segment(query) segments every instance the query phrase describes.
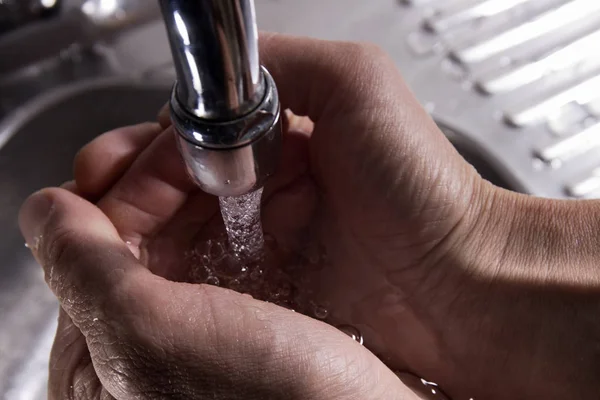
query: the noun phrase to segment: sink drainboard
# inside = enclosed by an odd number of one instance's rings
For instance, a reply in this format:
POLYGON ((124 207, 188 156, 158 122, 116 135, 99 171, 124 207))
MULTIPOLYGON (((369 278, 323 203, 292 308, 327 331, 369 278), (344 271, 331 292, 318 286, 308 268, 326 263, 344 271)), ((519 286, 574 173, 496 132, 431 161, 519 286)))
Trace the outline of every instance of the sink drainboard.
POLYGON ((466 146, 474 146, 516 189, 536 195, 563 198, 600 198, 600 54, 597 50, 600 39, 600 2, 593 0, 406 0, 399 3, 409 17, 402 19, 413 22, 406 30, 404 45, 412 63, 424 70, 410 85, 435 117, 454 130, 466 146), (432 82, 427 79, 435 75, 432 82))

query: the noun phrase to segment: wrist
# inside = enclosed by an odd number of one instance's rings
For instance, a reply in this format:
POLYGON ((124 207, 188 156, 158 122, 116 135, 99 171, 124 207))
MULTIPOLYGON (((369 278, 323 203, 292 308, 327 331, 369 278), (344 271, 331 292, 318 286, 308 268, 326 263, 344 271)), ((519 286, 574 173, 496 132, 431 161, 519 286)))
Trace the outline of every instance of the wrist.
POLYGON ((600 256, 600 203, 540 199, 495 188, 490 190, 479 204, 468 233, 451 257, 454 276, 455 298, 437 315, 450 327, 445 338, 450 353, 455 355, 454 374, 448 381, 462 388, 471 386, 471 393, 459 391, 460 395, 492 399, 501 397, 524 398, 540 396, 548 399, 571 398, 590 398, 600 390, 595 376, 600 367, 600 352, 594 344, 600 335, 600 323, 596 322, 600 311, 600 274, 597 267, 600 256), (492 393, 497 389, 499 376, 503 379, 504 393, 492 393), (464 350, 457 352, 452 348, 461 346, 464 350), (459 385, 460 379, 469 381, 459 385))

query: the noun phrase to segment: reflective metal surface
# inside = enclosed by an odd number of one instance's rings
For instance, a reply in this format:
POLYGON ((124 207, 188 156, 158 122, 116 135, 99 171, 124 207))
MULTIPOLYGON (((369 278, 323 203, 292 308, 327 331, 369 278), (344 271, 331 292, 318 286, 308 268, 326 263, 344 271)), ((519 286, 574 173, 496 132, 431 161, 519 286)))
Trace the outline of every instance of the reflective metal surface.
POLYGON ((49 98, 30 104, 26 114, 0 122, 0 133, 10 129, 13 134, 11 138, 0 150, 0 257, 0 314, 2 322, 0 326, 0 398, 7 400, 44 399, 47 375, 48 356, 54 332, 57 313, 57 303, 43 281, 42 272, 26 248, 17 226, 16 216, 21 204, 30 193, 49 185, 57 185, 72 178, 72 160, 78 149, 99 134, 116 127, 155 119, 157 111, 169 96, 169 88, 164 86, 150 87, 121 81, 100 81, 70 86, 49 98))
POLYGON ((281 149, 281 128, 279 100, 273 79, 265 69, 264 74, 267 91, 263 100, 253 111, 240 118, 229 121, 215 122, 189 115, 179 102, 174 89, 171 99, 172 119, 179 133, 179 147, 190 175, 203 190, 218 196, 238 196, 262 187, 266 179, 275 173, 279 160, 281 149))
POLYGON ((158 5, 155 1, 141 0, 65 0, 60 12, 45 20, 34 24, 29 24, 0 36, 0 77, 28 67, 33 64, 43 62, 53 58, 72 46, 89 46, 102 42, 113 41, 127 32, 146 24, 160 17, 158 5))
POLYGON ((0 34, 12 30, 29 23, 37 21, 44 18, 50 17, 58 12, 62 4, 62 0, 4 0, 0 2, 0 34))
MULTIPOLYGON (((0 333, 0 400, 40 400, 46 398, 48 358, 56 324, 57 304, 44 282, 41 270, 25 247, 17 225, 16 217, 22 201, 31 193, 45 186, 56 185, 72 178, 72 160, 78 149, 97 135, 115 127, 154 119, 158 108, 167 100, 173 74, 156 73, 161 62, 169 59, 167 41, 156 41, 156 30, 147 29, 144 24, 159 16, 158 6, 135 1, 94 1, 100 8, 92 9, 92 1, 65 0, 63 10, 46 20, 22 25, 0 36, 0 194, 0 333), (148 41, 162 44, 164 56, 151 56, 144 51, 148 41)), ((158 38, 164 36, 164 29, 158 29, 158 38)))
MULTIPOLYGON (((545 34, 511 46, 479 62, 459 62, 454 53, 487 40, 567 4, 568 0, 371 0, 303 0, 256 0, 258 24, 262 29, 330 39, 361 40, 377 43, 390 53, 418 99, 428 109, 460 151, 489 180, 506 187, 542 196, 576 198, 600 198, 600 147, 597 124, 600 120, 600 97, 596 86, 598 51, 586 48, 595 42, 600 25, 599 12, 578 13, 579 20, 545 29, 545 34)), ((147 14, 157 2, 145 0, 63 1, 69 5, 60 16, 12 31, 0 37, 0 221, 0 398, 8 400, 44 400, 49 350, 55 328, 56 302, 43 281, 42 273, 25 248, 17 226, 16 215, 23 199, 34 190, 70 179, 72 157, 78 148, 97 134, 118 126, 155 118, 156 110, 169 96, 174 74, 169 67, 171 57, 162 21, 151 28, 130 29, 153 13, 147 14), (124 43, 87 46, 102 37, 124 43), (81 48, 68 48, 75 43, 88 43, 81 48), (82 4, 104 5, 83 9, 82 4)), ((596 8, 597 0, 589 0, 590 11, 596 8)))
POLYGON ((258 40, 253 0, 200 0, 194 1, 162 0, 161 4, 177 73, 177 82, 173 89, 170 103, 173 122, 180 136, 179 145, 190 176, 204 191, 219 196, 239 196, 261 187, 267 178, 274 173, 280 157, 281 145, 280 105, 275 83, 266 69, 260 67, 258 52, 258 40))
POLYGON ((184 108, 197 117, 207 119, 230 120, 246 114, 258 106, 264 94, 264 87, 259 64, 257 27, 253 0, 160 0, 161 6, 174 58, 178 79, 177 96, 184 108))
POLYGON ((489 0, 408 0, 396 3, 398 30, 394 31, 404 44, 394 48, 382 40, 398 62, 414 92, 437 120, 455 132, 456 141, 483 160, 514 189, 540 196, 563 198, 600 198, 600 181, 596 178, 600 164, 599 115, 594 105, 600 104, 600 58, 597 51, 600 27, 600 2, 592 0, 515 0, 500 2, 489 0))

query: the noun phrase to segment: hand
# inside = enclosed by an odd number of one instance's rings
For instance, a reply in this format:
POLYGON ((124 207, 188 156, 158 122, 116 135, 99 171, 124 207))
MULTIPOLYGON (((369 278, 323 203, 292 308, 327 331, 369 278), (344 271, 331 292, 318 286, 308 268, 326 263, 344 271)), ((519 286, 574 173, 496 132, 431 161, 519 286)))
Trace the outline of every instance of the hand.
MULTIPOLYGON (((577 353, 556 351, 561 329, 539 331, 556 314, 543 307, 544 296, 510 278, 527 259, 536 271, 528 228, 547 225, 547 219, 526 217, 529 210, 542 210, 542 203, 494 188, 480 178, 456 152, 410 94, 390 60, 377 49, 361 45, 269 36, 261 38, 262 60, 276 79, 284 105, 296 114, 310 116, 315 126, 286 134, 284 165, 266 189, 263 217, 264 229, 292 254, 313 243, 327 248, 327 265, 306 272, 300 288, 313 290, 315 298, 330 309, 330 320, 354 324, 362 331, 367 345, 395 369, 407 369, 436 382, 456 398, 524 398, 543 393, 549 399, 565 390, 573 376, 546 382, 577 353), (542 338, 534 355, 529 351, 542 338)), ((375 357, 325 324, 219 288, 175 282, 187 279, 189 269, 184 254, 219 227, 216 200, 194 189, 187 178, 174 144, 172 130, 146 126, 105 134, 82 151, 76 164, 77 191, 97 203, 98 208, 64 191, 52 189, 36 195, 25 205, 20 222, 29 244, 40 243, 36 254, 64 310, 53 353, 50 388, 61 399, 70 387, 122 398, 141 392, 147 397, 190 396, 252 397, 319 398, 410 398, 404 387, 375 357), (39 201, 52 203, 51 214, 34 212, 39 201)), ((558 216, 566 214, 564 203, 552 203, 558 216)), ((541 282, 532 271, 531 284, 541 282)), ((551 239, 541 244, 551 248, 551 239)))
MULTIPOLYGON (((189 398, 406 399, 416 398, 385 365, 364 348, 331 326, 285 309, 216 287, 175 282, 186 278, 182 254, 192 246, 198 234, 218 218, 215 199, 197 190, 188 180, 176 148, 172 129, 162 130, 156 125, 147 124, 106 133, 82 151, 76 162, 76 185, 66 185, 73 193, 63 189, 47 189, 32 196, 23 207, 20 222, 25 237, 45 271, 48 284, 60 301, 62 310, 51 359, 50 398, 189 398), (95 201, 96 206, 76 195, 95 201)), ((265 195, 264 227, 280 240, 293 239, 296 230, 310 222, 318 193, 309 175, 308 146, 309 134, 291 131, 286 137, 285 164, 265 195), (296 215, 279 218, 290 207, 297 207, 296 215)), ((280 61, 287 65, 275 66, 281 80, 302 79, 308 84, 311 71, 307 69, 301 77, 281 73, 294 63, 297 51, 321 52, 309 57, 313 60, 328 49, 306 40, 280 39, 263 44, 264 52, 291 57, 280 61)), ((282 87, 282 93, 291 98, 293 87, 282 87)), ((363 51, 353 45, 346 45, 351 51, 363 51)), ((297 95, 308 101, 306 92, 297 95)))

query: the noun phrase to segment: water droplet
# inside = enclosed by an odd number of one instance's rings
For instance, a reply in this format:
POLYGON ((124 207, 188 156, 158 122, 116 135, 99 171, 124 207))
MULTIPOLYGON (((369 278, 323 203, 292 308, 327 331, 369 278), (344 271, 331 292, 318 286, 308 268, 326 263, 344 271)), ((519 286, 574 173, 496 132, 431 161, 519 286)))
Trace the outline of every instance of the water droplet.
POLYGON ((263 270, 260 268, 255 268, 250 274, 250 279, 254 281, 257 281, 261 279, 263 275, 263 270))
POLYGON ((210 276, 212 272, 206 267, 202 265, 192 264, 190 268, 189 279, 190 283, 202 283, 206 282, 206 279, 210 276))
POLYGON ((337 327, 337 328, 355 341, 361 345, 363 345, 364 341, 363 337, 361 333, 358 329, 353 326, 349 325, 341 325, 337 327))
POLYGON ((427 380, 420 378, 421 382, 426 389, 427 390, 436 397, 432 399, 439 400, 450 400, 450 398, 444 394, 436 383, 427 381, 427 380))
POLYGON ((97 322, 99 319, 97 318, 93 318, 93 322, 97 322))
POLYGON ((280 283, 278 290, 279 295, 282 297, 286 297, 286 298, 290 296, 292 292, 292 286, 290 282, 285 281, 280 283))
POLYGON ((324 307, 319 305, 315 305, 313 309, 313 313, 316 318, 319 319, 323 320, 326 319, 329 314, 329 311, 325 308, 324 307))
POLYGON ((24 245, 26 248, 30 248, 30 246, 26 243, 24 245))
POLYGON ((33 242, 30 248, 32 250, 36 252, 38 251, 41 241, 43 238, 42 234, 38 236, 36 236, 33 238, 33 242))
POLYGON ((225 181, 226 186, 227 185, 231 184, 231 179, 230 181, 229 179, 225 181))
POLYGON ((243 275, 245 275, 247 269, 245 265, 240 264, 239 260, 233 255, 227 254, 220 260, 210 262, 210 265, 218 276, 226 277, 234 279, 238 279, 243 275))
POLYGON ((125 243, 130 246, 131 244, 132 246, 132 242, 130 241, 126 241, 125 243))
POLYGON ((209 276, 206 280, 205 283, 211 285, 215 286, 219 286, 220 285, 220 281, 218 277, 213 276, 209 276))
POLYGON ((242 285, 241 281, 237 279, 232 279, 234 280, 229 281, 228 285, 227 285, 229 289, 237 291, 241 291, 242 285))
POLYGON ((210 241, 210 245, 208 250, 208 254, 209 258, 213 261, 217 261, 221 259, 222 259, 226 252, 226 248, 225 244, 221 241, 210 241))
MULTIPOLYGON (((451 400, 440 388, 437 384, 418 377, 410 373, 398 371, 394 371, 394 372, 406 386, 412 390, 423 399, 432 400, 451 400)), ((474 400, 472 397, 470 400, 474 400)))

